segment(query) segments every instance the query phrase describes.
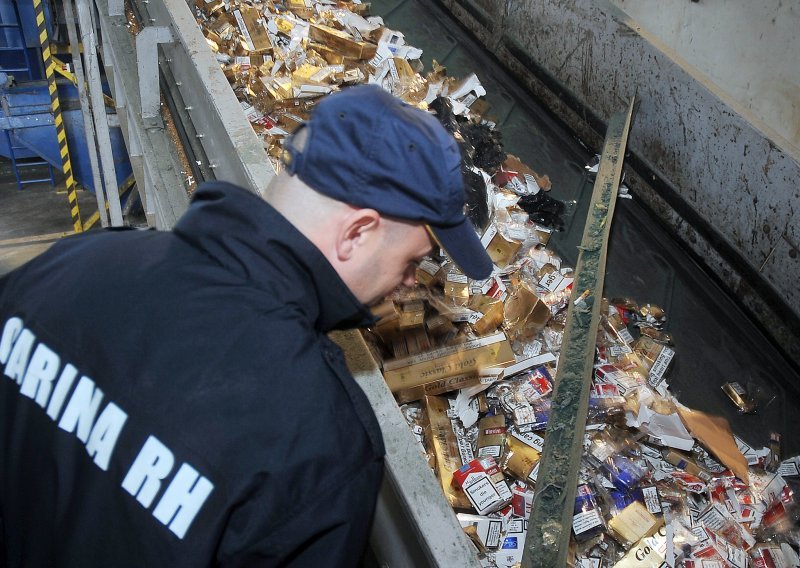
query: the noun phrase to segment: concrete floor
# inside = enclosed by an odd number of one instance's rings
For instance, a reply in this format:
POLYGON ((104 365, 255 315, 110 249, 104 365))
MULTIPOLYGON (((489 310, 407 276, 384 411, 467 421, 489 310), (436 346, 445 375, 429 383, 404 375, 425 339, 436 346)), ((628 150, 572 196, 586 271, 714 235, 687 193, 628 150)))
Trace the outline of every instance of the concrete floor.
MULTIPOLYGON (((46 183, 30 184, 19 190, 9 161, 0 157, 0 276, 23 264, 44 251, 58 239, 73 233, 73 227, 65 187, 60 175, 55 176, 57 184, 55 188, 46 183)), ((78 190, 78 200, 81 217, 84 222, 97 211, 97 202, 93 193, 83 190, 78 190)), ((27 179, 47 177, 46 167, 38 171, 31 168, 23 172, 27 179)), ((99 222, 93 228, 99 228, 99 222)))

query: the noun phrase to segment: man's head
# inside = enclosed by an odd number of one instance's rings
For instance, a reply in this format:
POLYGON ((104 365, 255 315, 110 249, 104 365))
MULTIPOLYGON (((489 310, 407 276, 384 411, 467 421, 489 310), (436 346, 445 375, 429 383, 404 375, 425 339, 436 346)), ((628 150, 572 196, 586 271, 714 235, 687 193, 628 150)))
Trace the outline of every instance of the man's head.
MULTIPOLYGON (((323 252, 359 299, 367 303, 384 295, 400 283, 413 283, 413 262, 428 253, 436 243, 430 239, 431 234, 466 274, 474 279, 487 278, 493 265, 464 213, 464 194, 460 152, 454 139, 432 115, 404 103, 376 86, 359 86, 331 95, 318 104, 309 121, 287 142, 284 162, 292 186, 310 188, 320 196, 310 196, 305 212, 306 220, 290 219, 296 225, 320 216, 311 207, 324 207, 334 214, 308 228, 317 237, 311 239, 323 252), (338 249, 332 253, 330 240, 334 238, 332 231, 338 235, 338 249), (319 235, 323 224, 327 235, 319 235), (340 222, 336 229, 331 225, 334 220, 340 222)), ((297 207, 290 201, 273 194, 269 199, 284 214, 283 207, 297 207)), ((287 184, 287 175, 280 175, 274 187, 287 184)))

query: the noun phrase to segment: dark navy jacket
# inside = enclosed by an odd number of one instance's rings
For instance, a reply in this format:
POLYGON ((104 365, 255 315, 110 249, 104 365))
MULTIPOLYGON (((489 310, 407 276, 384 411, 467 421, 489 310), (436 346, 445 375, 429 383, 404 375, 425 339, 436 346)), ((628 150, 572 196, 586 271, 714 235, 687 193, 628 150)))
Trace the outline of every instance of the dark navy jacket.
POLYGON ((330 330, 369 323, 370 317, 315 246, 260 198, 230 184, 212 183, 198 189, 188 211, 171 232, 111 230, 63 239, 38 258, 0 280, 0 549, 8 566, 134 567, 227 566, 356 566, 364 549, 382 473, 384 449, 379 427, 367 399, 347 370, 340 350, 324 335, 330 330))

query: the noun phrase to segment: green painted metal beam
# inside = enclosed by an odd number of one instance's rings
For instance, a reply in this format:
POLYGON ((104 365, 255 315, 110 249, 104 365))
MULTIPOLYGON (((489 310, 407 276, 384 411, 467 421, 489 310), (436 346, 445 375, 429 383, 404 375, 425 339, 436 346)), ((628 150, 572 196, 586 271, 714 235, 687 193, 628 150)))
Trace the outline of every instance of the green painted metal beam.
POLYGON ((559 361, 555 387, 535 491, 535 499, 530 517, 522 568, 553 568, 567 565, 577 478, 580 465, 591 381, 604 280, 608 242, 634 106, 633 97, 627 111, 615 114, 609 122, 576 268, 573 288, 559 361))

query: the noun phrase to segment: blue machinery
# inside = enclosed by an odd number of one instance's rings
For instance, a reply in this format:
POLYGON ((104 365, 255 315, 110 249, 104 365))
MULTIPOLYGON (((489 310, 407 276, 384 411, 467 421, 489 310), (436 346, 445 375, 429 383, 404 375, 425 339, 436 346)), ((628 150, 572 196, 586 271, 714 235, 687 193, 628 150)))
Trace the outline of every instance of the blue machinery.
MULTIPOLYGON (((62 160, 47 83, 42 62, 42 52, 32 0, 0 0, 0 140, 0 155, 9 159, 20 189, 31 183, 47 182, 55 186, 53 168, 62 169, 62 160), (50 174, 46 177, 31 176, 33 171, 42 172, 44 166, 50 174)), ((119 189, 132 173, 115 109, 94 108, 94 121, 86 103, 82 109, 81 98, 88 102, 89 98, 66 78, 59 78, 56 82, 68 147, 75 179, 84 187, 96 193, 99 185, 98 206, 102 211, 100 218, 104 226, 109 224, 105 213, 106 187, 115 187, 110 194, 116 199, 119 189), (108 133, 107 141, 93 135, 96 128, 99 135, 102 125, 108 133), (113 156, 110 160, 97 160, 97 151, 113 156), (96 124, 98 117, 106 124, 96 124), (88 121, 96 122, 88 128, 88 121)), ((66 61, 72 59, 78 79, 83 85, 82 62, 73 59, 77 51, 77 34, 70 33, 75 39, 72 56, 65 56, 66 61)), ((48 36, 53 37, 53 8, 48 0, 43 4, 48 36)), ((121 214, 115 216, 118 200, 108 199, 112 225, 122 224, 121 214)), ((70 32, 74 32, 74 22, 66 17, 70 32)), ((72 6, 63 2, 65 11, 72 12, 72 6)))
MULTIPOLYGON (((39 181, 47 181, 51 178, 35 180, 25 178, 22 168, 35 165, 45 165, 61 169, 61 160, 46 81, 25 81, 10 87, 0 85, 0 99, 2 106, 0 117, 0 127, 3 131, 3 136, 0 140, 0 155, 12 160, 20 187, 39 181)), ((67 82, 59 82, 59 97, 62 102, 62 114, 66 127, 67 138, 76 178, 87 189, 95 191, 88 154, 88 145, 84 130, 80 107, 76 105, 78 96, 76 88, 67 82)), ((132 171, 127 157, 123 138, 114 113, 108 113, 109 123, 118 125, 112 128, 112 148, 115 159, 117 186, 122 185, 132 171)))

